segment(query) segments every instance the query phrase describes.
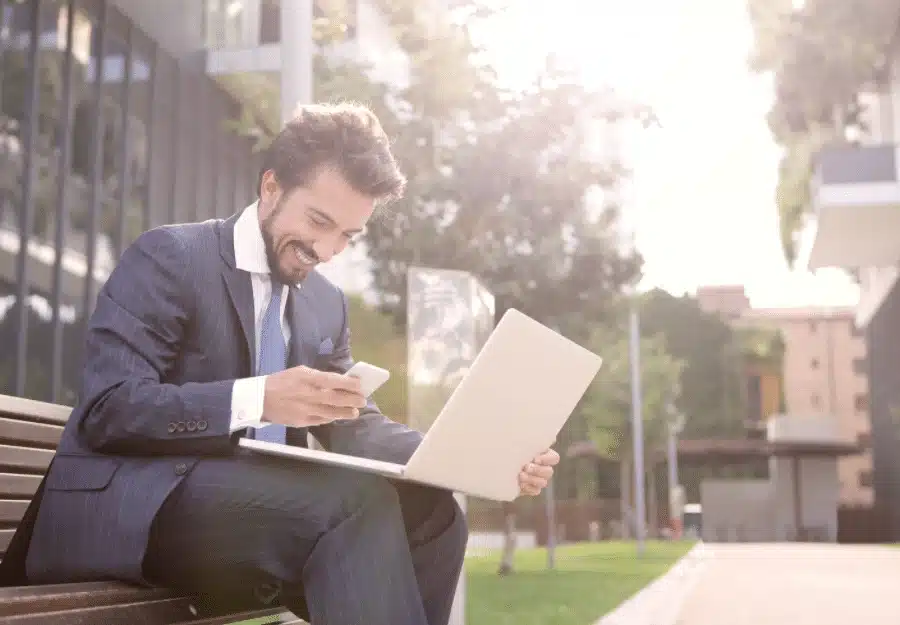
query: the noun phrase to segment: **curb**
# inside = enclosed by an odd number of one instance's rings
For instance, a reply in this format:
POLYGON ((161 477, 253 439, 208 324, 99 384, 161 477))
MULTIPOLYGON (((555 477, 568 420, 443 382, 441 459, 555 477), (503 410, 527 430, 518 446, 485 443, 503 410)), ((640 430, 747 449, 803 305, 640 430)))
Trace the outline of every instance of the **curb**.
POLYGON ((700 541, 665 573, 632 596, 598 621, 594 625, 675 625, 685 599, 694 587, 712 554, 711 550, 700 541))

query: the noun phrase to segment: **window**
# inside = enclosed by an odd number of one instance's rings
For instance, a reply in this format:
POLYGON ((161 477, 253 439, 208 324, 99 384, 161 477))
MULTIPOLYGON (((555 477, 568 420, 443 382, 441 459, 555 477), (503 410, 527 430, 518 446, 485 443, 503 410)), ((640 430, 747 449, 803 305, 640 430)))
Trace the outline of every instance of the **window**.
POLYGON ((821 407, 821 400, 819 395, 814 393, 811 397, 811 402, 813 409, 817 409, 821 407))
POLYGON ((868 398, 867 394, 863 393, 859 393, 855 395, 854 400, 855 410, 858 412, 864 412, 868 411, 869 406, 868 402, 868 398))
POLYGON ((818 324, 816 320, 812 319, 808 322, 810 334, 811 333, 816 333, 818 328, 818 324))
POLYGON ((811 361, 811 368, 814 370, 818 369, 820 365, 820 363, 819 359, 815 358, 814 357, 811 361))
POLYGON ((871 448, 872 440, 872 436, 870 432, 859 432, 857 438, 857 442, 860 447, 864 449, 868 449, 871 448))
MULTIPOLYGON (((263 0, 260 5, 259 43, 263 45, 280 42, 281 32, 280 2, 271 0, 263 0)), ((318 3, 314 7, 314 18, 320 17, 318 3)))
POLYGON ((867 488, 871 488, 873 485, 873 472, 870 468, 859 472, 858 477, 858 482, 860 487, 867 488))
POLYGON ((855 358, 852 364, 854 373, 858 375, 867 375, 867 362, 865 358, 855 358))

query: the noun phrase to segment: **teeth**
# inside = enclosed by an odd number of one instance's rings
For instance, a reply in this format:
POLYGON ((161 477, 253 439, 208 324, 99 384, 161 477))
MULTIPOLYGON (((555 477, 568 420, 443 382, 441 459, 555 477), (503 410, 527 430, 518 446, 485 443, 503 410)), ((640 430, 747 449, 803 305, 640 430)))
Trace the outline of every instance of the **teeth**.
POLYGON ((298 259, 304 264, 311 265, 315 263, 315 261, 304 253, 300 248, 295 248, 295 254, 298 259))

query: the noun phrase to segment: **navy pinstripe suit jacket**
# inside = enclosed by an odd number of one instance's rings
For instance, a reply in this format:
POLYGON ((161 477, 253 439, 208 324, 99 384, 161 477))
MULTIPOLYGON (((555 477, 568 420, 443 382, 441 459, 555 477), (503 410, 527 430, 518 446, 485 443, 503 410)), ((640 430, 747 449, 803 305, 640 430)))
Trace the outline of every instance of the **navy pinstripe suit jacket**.
MULTIPOLYGON (((252 375, 256 351, 250 275, 235 268, 233 230, 237 215, 225 220, 160 227, 142 234, 125 252, 100 293, 88 329, 81 397, 67 424, 52 465, 3 563, 8 571, 25 568, 30 584, 106 579, 145 583, 141 569, 151 524, 166 497, 204 456, 233 454, 238 436, 229 433, 232 380, 252 375)), ((290 287, 289 316, 292 332, 289 362, 342 373, 352 366, 345 294, 319 274, 313 271, 301 287, 290 287)), ((384 417, 371 402, 359 419, 311 428, 313 435, 329 450, 396 462, 406 462, 422 438, 420 434, 384 417)))

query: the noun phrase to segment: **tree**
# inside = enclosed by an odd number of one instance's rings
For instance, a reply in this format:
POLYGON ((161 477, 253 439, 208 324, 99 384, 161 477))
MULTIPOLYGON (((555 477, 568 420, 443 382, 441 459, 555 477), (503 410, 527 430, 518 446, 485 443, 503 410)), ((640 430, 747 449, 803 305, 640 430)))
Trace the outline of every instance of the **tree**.
POLYGON ((808 192, 814 155, 827 143, 846 140, 848 130, 862 126, 859 96, 862 91, 876 88, 887 76, 888 58, 897 43, 900 3, 895 0, 808 0, 798 9, 792 0, 748 0, 748 10, 755 36, 755 48, 749 65, 755 72, 773 74, 776 96, 767 119, 775 140, 785 149, 780 168, 776 198, 781 224, 782 241, 786 257, 792 263, 795 257, 796 238, 810 209, 808 192))
POLYGON ((636 280, 640 260, 621 245, 617 234, 618 210, 614 205, 593 213, 586 208, 586 197, 594 188, 614 186, 625 175, 618 163, 599 163, 585 157, 589 123, 619 114, 609 93, 591 93, 568 82, 565 73, 550 67, 529 92, 508 97, 496 90, 472 101, 464 123, 453 121, 446 124, 422 118, 416 128, 440 126, 441 143, 429 146, 430 155, 414 149, 401 155, 420 153, 418 157, 402 161, 412 163, 409 194, 367 230, 366 244, 373 262, 375 286, 383 296, 384 306, 402 323, 405 309, 406 268, 415 265, 464 270, 478 276, 496 297, 498 316, 510 307, 519 308, 538 319, 582 336, 588 334, 585 322, 606 319, 622 285, 636 280))
MULTIPOLYGON (((588 391, 581 410, 588 427, 590 437, 600 456, 618 463, 620 472, 620 498, 623 530, 630 527, 631 494, 634 485, 632 476, 633 442, 631 422, 632 406, 631 360, 629 338, 626 332, 599 328, 592 334, 590 348, 604 356, 604 364, 588 391)), ((662 333, 641 337, 639 351, 642 399, 642 421, 645 449, 653 449, 665 442, 667 409, 681 384, 685 363, 670 354, 662 333)), ((647 472, 652 471, 652 463, 647 463, 647 472)), ((655 487, 650 491, 655 498, 655 487)))
POLYGON ((676 407, 689 418, 683 432, 684 438, 730 438, 744 435, 746 404, 743 390, 743 351, 739 332, 727 325, 719 316, 704 312, 693 297, 675 297, 659 288, 644 295, 641 305, 641 328, 650 336, 659 334, 664 336, 669 354, 685 363, 681 378, 681 393, 676 407))

